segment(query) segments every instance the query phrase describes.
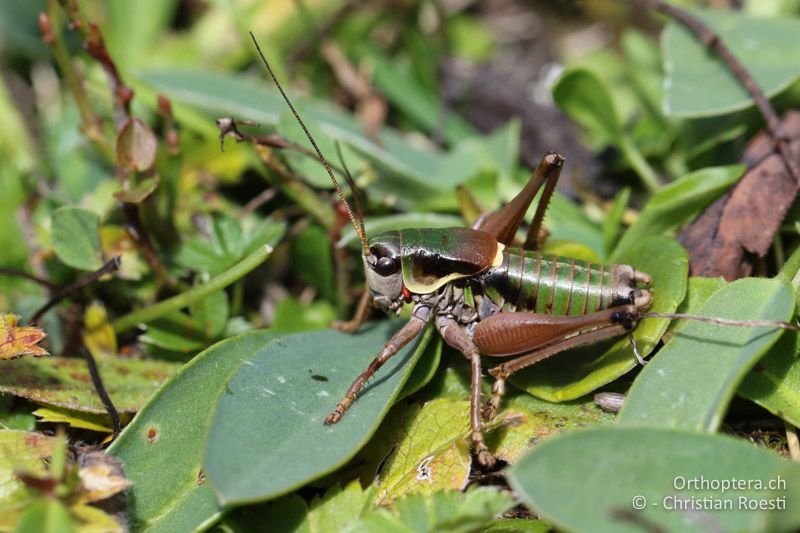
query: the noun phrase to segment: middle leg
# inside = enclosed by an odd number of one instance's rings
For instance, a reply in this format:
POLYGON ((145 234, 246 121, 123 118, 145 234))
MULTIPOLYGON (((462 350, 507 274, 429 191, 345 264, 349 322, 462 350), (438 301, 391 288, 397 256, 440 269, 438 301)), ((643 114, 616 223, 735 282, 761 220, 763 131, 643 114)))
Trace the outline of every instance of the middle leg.
POLYGON ((462 353, 470 360, 472 373, 470 404, 470 418, 471 438, 474 450, 480 464, 486 467, 492 467, 496 460, 486 446, 483 435, 483 426, 481 412, 482 405, 481 396, 482 373, 480 355, 478 349, 464 330, 454 319, 445 316, 441 316, 436 318, 436 325, 445 342, 462 353))

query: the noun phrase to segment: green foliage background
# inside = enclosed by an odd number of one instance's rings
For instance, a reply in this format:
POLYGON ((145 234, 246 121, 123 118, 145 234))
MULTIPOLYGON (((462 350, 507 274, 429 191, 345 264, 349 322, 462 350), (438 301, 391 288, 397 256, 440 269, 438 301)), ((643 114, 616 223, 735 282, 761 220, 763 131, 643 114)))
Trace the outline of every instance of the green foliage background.
MULTIPOLYGON (((736 493, 753 499, 790 500, 800 486, 800 468, 787 458, 800 416, 800 376, 795 333, 645 319, 633 334, 640 352, 656 354, 641 372, 626 339, 559 355, 514 377, 500 417, 487 425, 487 441, 506 469, 485 476, 468 449, 468 365, 430 329, 383 368, 339 425, 326 428, 321 420, 402 321, 380 319, 353 336, 326 330, 331 320, 348 318, 363 282, 355 232, 344 218, 324 168, 302 152, 227 140, 222 151, 215 119, 227 117, 258 122, 239 128, 312 148, 258 65, 247 32, 254 32, 326 156, 338 168, 337 146, 365 197, 367 234, 395 228, 466 226, 476 213, 460 203, 456 189, 464 186, 487 211, 511 199, 527 180, 524 116, 482 133, 465 105, 446 106, 444 63, 454 60, 490 77, 490 65, 514 65, 514 48, 498 29, 493 3, 396 2, 377 5, 334 1, 79 1, 82 17, 97 23, 121 79, 133 90, 129 120, 122 124, 102 66, 87 53, 57 0, 0 3, 0 311, 29 319, 54 295, 47 285, 12 274, 22 272, 64 288, 119 255, 120 269, 71 294, 41 318, 51 358, 0 360, 0 531, 190 531, 194 530, 251 531, 269 523, 275 531, 617 531, 640 523, 670 531, 703 529, 660 504, 633 513, 633 496, 663 503, 676 476, 786 480, 788 489, 736 493), (110 394, 128 426, 108 449, 129 481, 116 522, 106 493, 88 497, 83 445, 102 445, 112 427, 80 357, 91 351, 110 394), (387 109, 375 136, 365 127, 364 98, 349 94, 322 51, 332 42, 387 109), (591 402, 594 391, 629 393, 619 418, 603 412, 591 402), (39 12, 48 14, 56 46, 41 39, 39 12), (126 229, 138 218, 155 257, 126 229)), ((545 48, 558 74, 530 85, 558 119, 534 127, 569 132, 570 145, 548 147, 566 154, 570 194, 556 193, 548 212, 546 252, 596 261, 629 263, 654 277, 654 310, 751 320, 795 320, 800 264, 795 203, 757 271, 760 278, 729 282, 688 277, 688 258, 675 233, 730 188, 747 169, 739 164, 743 148, 764 124, 746 95, 715 57, 676 23, 647 22, 618 2, 596 0, 576 6, 510 3, 503 15, 538 21, 549 29, 530 45, 545 48), (600 28, 602 46, 588 46, 579 37, 600 28), (596 169, 571 166, 571 153, 584 154, 596 169)), ((728 42, 780 112, 800 104, 797 2, 747 2, 740 12, 694 11, 728 42)), ((751 509, 709 514, 715 525, 759 531, 793 531, 800 527, 800 507, 780 513, 751 509)), ((684 497, 728 497, 712 491, 688 491, 684 497)))

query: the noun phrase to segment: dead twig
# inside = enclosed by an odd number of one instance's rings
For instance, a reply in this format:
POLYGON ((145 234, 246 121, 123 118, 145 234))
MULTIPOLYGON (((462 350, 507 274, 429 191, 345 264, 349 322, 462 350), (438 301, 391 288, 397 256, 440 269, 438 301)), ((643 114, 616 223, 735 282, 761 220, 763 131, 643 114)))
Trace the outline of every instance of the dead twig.
POLYGON ((104 385, 104 383, 98 369, 96 361, 88 348, 84 348, 82 351, 86 360, 87 366, 95 389, 112 422, 112 433, 110 442, 114 441, 121 431, 122 427, 119 414, 104 385))
POLYGON ((31 323, 36 323, 46 312, 65 298, 85 287, 95 282, 105 275, 114 272, 119 269, 121 256, 114 256, 96 271, 86 274, 71 284, 55 293, 48 302, 35 312, 31 319, 31 323))
POLYGON ((32 281, 52 290, 56 288, 54 284, 48 280, 26 272, 6 267, 0 267, 0 275, 3 275, 25 279, 32 281))

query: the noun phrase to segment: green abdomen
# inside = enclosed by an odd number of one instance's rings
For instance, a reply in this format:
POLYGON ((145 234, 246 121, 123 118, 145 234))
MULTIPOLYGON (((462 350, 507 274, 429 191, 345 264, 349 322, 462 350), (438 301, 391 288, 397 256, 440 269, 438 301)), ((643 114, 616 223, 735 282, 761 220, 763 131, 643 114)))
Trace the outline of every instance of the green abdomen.
POLYGON ((505 312, 526 311, 557 315, 582 315, 611 307, 629 296, 617 294, 618 277, 615 265, 605 265, 551 255, 543 255, 539 252, 527 251, 517 248, 508 248, 504 251, 505 257, 502 265, 492 268, 481 276, 474 279, 473 292, 484 296, 505 312))

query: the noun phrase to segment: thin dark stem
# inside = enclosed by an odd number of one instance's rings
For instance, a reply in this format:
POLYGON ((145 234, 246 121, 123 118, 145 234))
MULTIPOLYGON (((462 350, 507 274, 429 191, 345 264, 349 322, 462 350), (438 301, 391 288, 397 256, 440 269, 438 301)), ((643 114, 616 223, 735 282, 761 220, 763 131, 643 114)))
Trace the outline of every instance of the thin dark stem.
POLYGON ((796 182, 800 184, 800 170, 795 163, 784 134, 780 119, 761 89, 747 70, 722 41, 720 37, 709 26, 687 11, 662 0, 634 0, 634 1, 677 20, 698 37, 703 44, 718 55, 749 94, 765 120, 768 132, 787 169, 796 182))
POLYGON ((56 289, 56 285, 47 280, 26 272, 10 268, 4 267, 0 267, 0 274, 15 277, 26 279, 37 283, 46 287, 51 290, 56 289))
POLYGON ((88 349, 84 349, 83 351, 91 377, 93 385, 111 420, 113 429, 111 438, 112 442, 119 434, 121 430, 121 423, 119 414, 108 393, 105 387, 94 357, 88 349))
POLYGON ((53 295, 49 301, 38 310, 36 312, 31 319, 32 324, 37 322, 46 312, 65 298, 86 286, 95 283, 98 279, 104 275, 114 272, 119 269, 120 263, 120 256, 115 256, 108 261, 99 269, 83 276, 70 285, 60 290, 53 295))

